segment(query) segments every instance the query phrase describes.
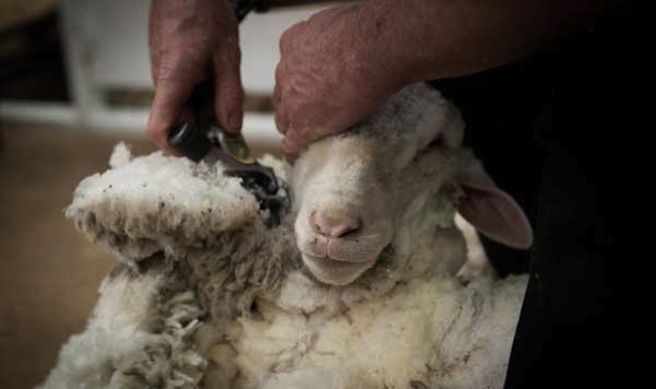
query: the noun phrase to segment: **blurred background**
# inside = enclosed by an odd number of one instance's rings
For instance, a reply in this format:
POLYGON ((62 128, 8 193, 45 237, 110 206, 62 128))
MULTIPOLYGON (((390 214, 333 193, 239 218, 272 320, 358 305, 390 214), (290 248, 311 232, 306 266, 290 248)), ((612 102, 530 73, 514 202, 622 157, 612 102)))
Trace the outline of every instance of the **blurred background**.
MULTIPOLYGON (((96 172, 104 171, 113 146, 124 139, 137 155, 155 151, 143 133, 153 92, 149 71, 147 40, 148 0, 0 0, 0 380, 3 388, 30 388, 41 382, 55 362, 59 348, 71 334, 82 330, 96 300, 98 285, 114 261, 110 254, 88 242, 63 215, 63 209, 70 203, 74 189, 81 179, 96 172)), ((278 39, 283 30, 325 6, 278 8, 265 14, 250 14, 241 25, 242 73, 246 94, 244 133, 255 153, 278 153, 280 137, 275 130, 271 101, 275 67, 278 60, 278 39)))

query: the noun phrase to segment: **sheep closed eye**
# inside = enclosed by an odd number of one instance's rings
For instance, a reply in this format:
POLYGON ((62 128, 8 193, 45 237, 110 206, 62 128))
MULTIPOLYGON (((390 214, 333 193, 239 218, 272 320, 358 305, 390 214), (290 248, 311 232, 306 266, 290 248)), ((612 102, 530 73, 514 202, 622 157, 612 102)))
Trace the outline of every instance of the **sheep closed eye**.
POLYGON ((439 134, 432 140, 422 149, 415 155, 414 159, 415 161, 429 153, 438 149, 442 148, 444 145, 444 136, 441 135, 443 134, 439 134))
POLYGON ((424 157, 440 149, 445 145, 443 134, 439 134, 434 138, 422 149, 417 152, 413 158, 414 163, 415 162, 424 157))
POLYGON ((444 139, 442 135, 440 134, 430 142, 426 148, 426 149, 430 149, 442 147, 444 144, 444 139))

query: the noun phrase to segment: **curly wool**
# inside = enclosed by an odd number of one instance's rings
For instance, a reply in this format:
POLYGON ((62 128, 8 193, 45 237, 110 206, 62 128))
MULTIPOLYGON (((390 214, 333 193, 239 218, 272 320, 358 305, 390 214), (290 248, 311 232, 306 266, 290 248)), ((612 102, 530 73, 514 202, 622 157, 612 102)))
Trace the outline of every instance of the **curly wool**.
POLYGON ((100 287, 101 296, 85 331, 72 337, 61 349, 57 366, 51 371, 46 382, 40 387, 57 389, 80 388, 138 388, 157 387, 169 389, 183 389, 196 388, 204 375, 207 363, 190 340, 199 327, 204 314, 196 295, 174 272, 163 270, 160 265, 140 274, 125 266, 119 265, 100 287))

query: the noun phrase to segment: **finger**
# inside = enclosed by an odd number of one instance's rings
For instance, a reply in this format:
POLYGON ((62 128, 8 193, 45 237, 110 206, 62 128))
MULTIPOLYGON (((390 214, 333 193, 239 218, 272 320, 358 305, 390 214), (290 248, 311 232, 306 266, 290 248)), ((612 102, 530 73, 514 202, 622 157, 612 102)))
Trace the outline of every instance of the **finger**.
MULTIPOLYGON (((272 99, 274 109, 276 109, 281 105, 282 101, 282 90, 281 83, 277 81, 276 82, 274 88, 272 99)), ((276 71, 276 74, 278 74, 278 71, 276 71)))
POLYGON ((274 87, 273 98, 273 104, 275 111, 275 122, 277 130, 282 134, 286 134, 288 124, 286 110, 283 103, 282 98, 282 66, 279 64, 276 69, 275 74, 275 78, 276 82, 274 87))
POLYGON ((158 145, 158 147, 165 151, 173 154, 177 154, 168 143, 168 134, 172 125, 178 122, 184 106, 190 95, 194 86, 195 82, 178 82, 174 81, 160 80, 152 103, 146 130, 147 136, 158 145))
POLYGON ((281 107, 276 108, 274 119, 278 132, 284 135, 288 132, 288 127, 289 125, 286 113, 284 107, 280 106, 281 107))
POLYGON ((297 145, 295 145, 293 140, 288 137, 285 137, 282 142, 282 148, 285 159, 289 164, 294 164, 300 153, 299 153, 297 145))
POLYGON ((281 54, 281 57, 284 57, 293 44, 296 37, 302 33, 300 31, 309 23, 306 21, 301 21, 289 27, 280 35, 279 42, 279 50, 281 54))
POLYGON ((296 128, 291 127, 288 130, 283 140, 282 146, 284 154, 290 156, 297 156, 307 147, 307 143, 305 142, 303 137, 303 133, 296 128))
POLYGON ((227 131, 234 132, 239 132, 242 126, 243 116, 244 92, 240 76, 240 51, 236 41, 230 41, 227 47, 215 56, 214 64, 215 70, 215 112, 221 124, 227 131))

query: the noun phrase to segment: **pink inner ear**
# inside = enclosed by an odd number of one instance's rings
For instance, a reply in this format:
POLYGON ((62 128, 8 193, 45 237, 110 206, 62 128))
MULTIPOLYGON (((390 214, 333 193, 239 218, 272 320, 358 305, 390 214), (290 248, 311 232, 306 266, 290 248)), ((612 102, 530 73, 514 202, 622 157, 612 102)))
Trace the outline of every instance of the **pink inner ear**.
POLYGON ((458 212, 482 233, 494 240, 510 247, 521 249, 525 249, 531 246, 533 239, 532 229, 523 211, 513 198, 496 187, 488 177, 484 176, 477 179, 471 177, 459 179, 466 196, 458 203, 458 212))

